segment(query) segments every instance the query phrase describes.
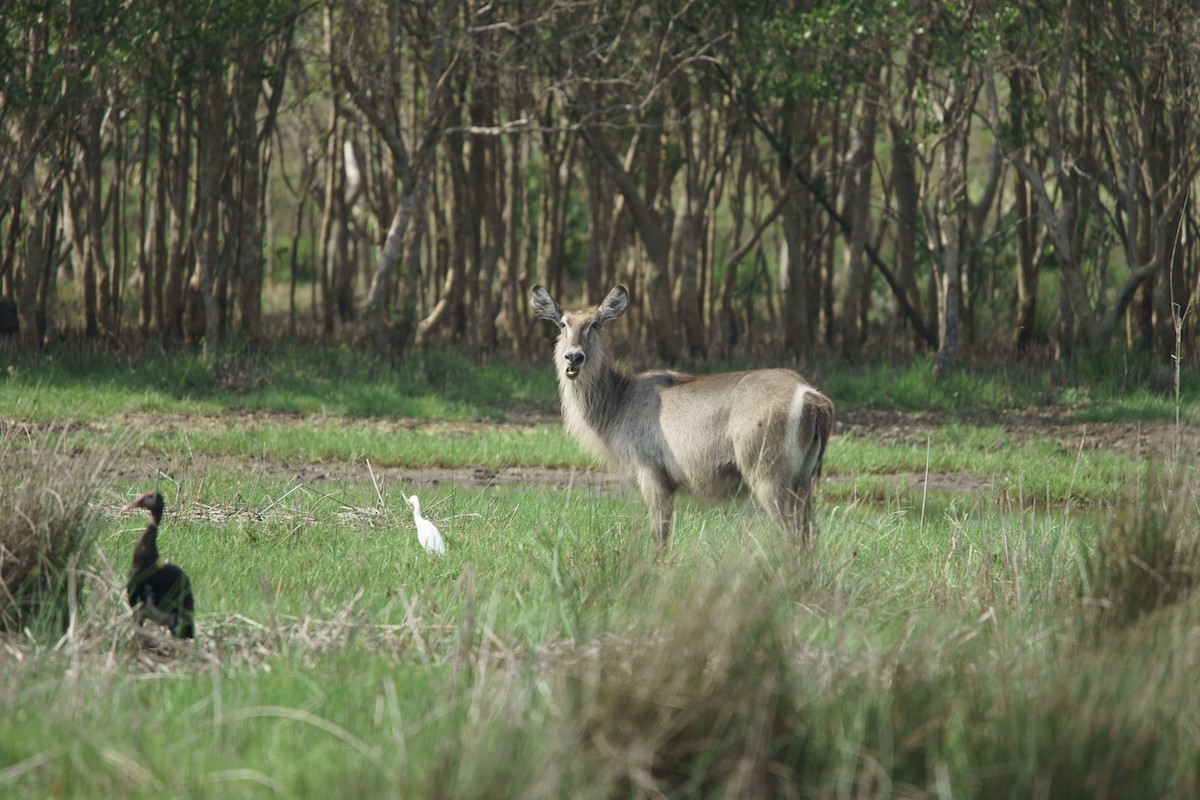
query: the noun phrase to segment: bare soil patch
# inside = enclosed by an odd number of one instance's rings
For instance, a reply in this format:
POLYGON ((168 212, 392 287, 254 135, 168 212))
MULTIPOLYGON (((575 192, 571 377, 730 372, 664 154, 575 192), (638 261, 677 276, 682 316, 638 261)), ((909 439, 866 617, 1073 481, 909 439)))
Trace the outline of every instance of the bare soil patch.
POLYGON ((536 467, 516 467, 497 470, 481 466, 453 468, 433 467, 375 466, 364 461, 351 463, 339 462, 298 463, 226 456, 201 456, 194 460, 192 469, 204 471, 211 467, 236 469, 262 477, 291 479, 298 483, 319 486, 355 481, 375 480, 390 485, 402 484, 425 487, 452 485, 468 488, 487 488, 493 486, 533 485, 565 490, 583 488, 619 491, 622 485, 620 481, 598 470, 588 470, 536 467))
POLYGON ((1051 412, 1024 411, 1014 414, 953 415, 942 412, 924 412, 918 413, 866 409, 839 413, 834 437, 850 432, 857 436, 869 437, 884 444, 922 444, 936 430, 955 423, 1000 427, 1015 445, 1039 438, 1055 442, 1065 450, 1072 452, 1105 450, 1147 458, 1165 458, 1172 454, 1179 433, 1184 456, 1197 454, 1200 441, 1196 429, 1186 426, 1178 430, 1173 423, 1161 421, 1133 422, 1079 422, 1051 412))
MULTIPOLYGON (((935 431, 954 423, 1001 427, 1014 445, 1039 438, 1055 442, 1066 452, 1114 451, 1139 458, 1163 460, 1172 456, 1178 446, 1183 458, 1195 461, 1200 454, 1200 430, 1190 425, 1180 429, 1170 422, 1079 422, 1051 412, 1025 411, 1009 415, 955 415, 939 412, 916 413, 870 409, 838 412, 831 449, 836 452, 837 440, 849 434, 857 438, 869 438, 884 444, 923 445, 935 431)), ((429 488, 447 484, 471 488, 511 485, 545 486, 563 490, 578 488, 616 493, 629 489, 622 482, 598 469, 561 469, 538 467, 516 467, 497 470, 482 466, 453 468, 389 466, 383 467, 362 462, 320 462, 314 463, 193 453, 184 461, 162 464, 157 468, 179 475, 202 473, 211 468, 227 468, 274 479, 283 478, 314 486, 375 479, 389 485, 404 484, 429 488)), ((146 413, 121 415, 108 422, 81 423, 76 426, 103 432, 131 431, 135 434, 173 430, 209 430, 234 426, 262 425, 308 427, 345 424, 345 418, 271 412, 236 412, 217 415, 146 413)), ((511 421, 430 421, 401 418, 370 418, 369 424, 381 431, 424 430, 433 433, 465 434, 559 424, 557 416, 530 411, 511 421)), ((988 477, 965 472, 945 473, 896 475, 897 484, 917 490, 974 493, 991 489, 988 477)), ((34 433, 40 425, 0 418, 0 434, 34 433)), ((131 475, 144 472, 144 463, 121 468, 131 475)), ((829 474, 838 474, 835 456, 826 461, 829 474)))
MULTIPOLYGON (((835 439, 848 433, 856 437, 870 438, 882 444, 922 445, 939 429, 955 423, 1002 428, 1014 446, 1038 439, 1054 442, 1062 451, 1070 453, 1109 451, 1144 459, 1164 460, 1174 456, 1177 447, 1182 458, 1195 462, 1200 456, 1200 431, 1193 426, 1178 427, 1172 423, 1161 421, 1131 422, 1081 422, 1062 416, 1058 410, 1026 410, 1013 414, 954 415, 943 412, 905 412, 871 409, 863 409, 840 413, 835 425, 835 439)), ((947 473, 911 473, 892 476, 899 488, 920 491, 971 494, 991 491, 993 487, 989 477, 966 472, 947 473)))

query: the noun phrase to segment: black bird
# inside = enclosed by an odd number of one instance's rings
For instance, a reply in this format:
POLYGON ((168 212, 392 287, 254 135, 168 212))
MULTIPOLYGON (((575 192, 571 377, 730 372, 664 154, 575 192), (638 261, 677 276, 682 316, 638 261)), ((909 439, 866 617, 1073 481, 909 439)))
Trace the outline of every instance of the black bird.
POLYGON ((151 519, 133 552, 132 566, 127 585, 129 602, 135 613, 139 625, 148 619, 169 628, 176 638, 194 638, 194 598, 189 579, 179 567, 168 563, 160 557, 157 545, 158 529, 165 506, 162 495, 156 491, 147 493, 126 506, 125 510, 140 508, 150 511, 151 519))

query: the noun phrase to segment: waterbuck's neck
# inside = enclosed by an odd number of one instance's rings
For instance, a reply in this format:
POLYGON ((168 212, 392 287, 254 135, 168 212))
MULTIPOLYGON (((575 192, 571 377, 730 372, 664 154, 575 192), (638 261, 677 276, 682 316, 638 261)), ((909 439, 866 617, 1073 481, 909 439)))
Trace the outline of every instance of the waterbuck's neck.
POLYGON ((598 457, 607 458, 609 454, 610 432, 619 415, 623 399, 632 377, 626 372, 603 359, 597 359, 598 363, 588 364, 576 379, 569 379, 561 371, 558 377, 564 425, 568 433, 598 457))

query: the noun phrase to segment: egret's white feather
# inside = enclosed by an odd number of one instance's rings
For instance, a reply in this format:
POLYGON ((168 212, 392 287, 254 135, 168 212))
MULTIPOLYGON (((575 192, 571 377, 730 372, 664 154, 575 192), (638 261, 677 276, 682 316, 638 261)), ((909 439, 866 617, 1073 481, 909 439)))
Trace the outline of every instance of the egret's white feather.
POLYGON ((445 544, 436 526, 430 521, 424 518, 421 514, 419 497, 414 495, 407 498, 407 502, 412 506, 419 541, 426 551, 442 556, 445 552, 445 544))

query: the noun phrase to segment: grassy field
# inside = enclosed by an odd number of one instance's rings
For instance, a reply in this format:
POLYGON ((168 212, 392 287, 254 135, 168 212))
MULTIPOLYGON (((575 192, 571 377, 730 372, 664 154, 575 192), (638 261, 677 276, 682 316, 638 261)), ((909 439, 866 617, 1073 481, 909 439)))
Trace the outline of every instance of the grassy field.
POLYGON ((398 367, 352 353, 282 348, 209 366, 188 357, 153 356, 137 368, 113 356, 16 364, 0 381, 0 534, 11 562, 30 531, 45 536, 47 582, 26 611, 0 597, 0 797, 614 797, 1190 797, 1200 793, 1200 678, 1200 503, 1194 466, 1196 406, 1180 407, 1153 376, 960 374, 936 387, 921 380, 927 367, 847 369, 816 377, 838 404, 840 422, 819 496, 820 537, 812 553, 797 550, 743 503, 712 506, 683 499, 670 554, 655 560, 641 499, 597 475, 556 424, 554 378, 541 368, 471 362, 450 352, 421 355, 398 367), (129 555, 146 519, 120 506, 156 486, 168 501, 159 547, 193 579, 199 610, 194 644, 136 635, 122 593, 129 555), (416 492, 449 546, 440 560, 420 549, 404 496, 416 492), (457 480, 477 469, 539 468, 548 479, 507 482, 457 480))

